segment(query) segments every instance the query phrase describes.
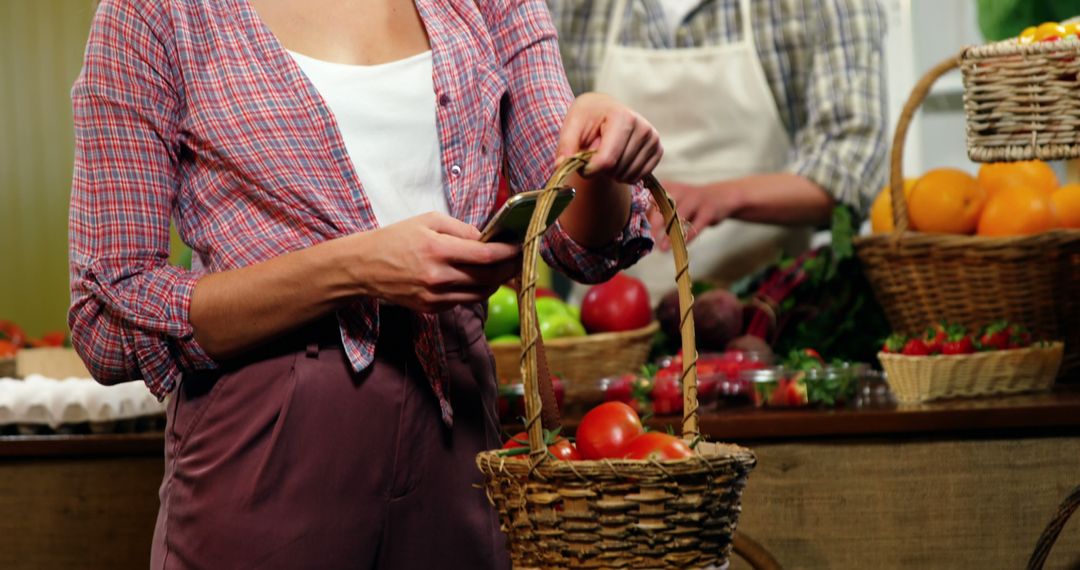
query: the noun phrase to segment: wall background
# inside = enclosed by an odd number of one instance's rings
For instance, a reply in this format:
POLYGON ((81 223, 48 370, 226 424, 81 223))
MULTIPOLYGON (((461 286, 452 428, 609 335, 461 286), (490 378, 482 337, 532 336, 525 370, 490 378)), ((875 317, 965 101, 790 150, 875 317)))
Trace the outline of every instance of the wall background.
POLYGON ((67 211, 73 160, 73 132, 69 89, 78 74, 95 3, 90 0, 0 0, 0 318, 20 322, 31 336, 66 327, 66 311, 69 299, 67 265, 67 211))

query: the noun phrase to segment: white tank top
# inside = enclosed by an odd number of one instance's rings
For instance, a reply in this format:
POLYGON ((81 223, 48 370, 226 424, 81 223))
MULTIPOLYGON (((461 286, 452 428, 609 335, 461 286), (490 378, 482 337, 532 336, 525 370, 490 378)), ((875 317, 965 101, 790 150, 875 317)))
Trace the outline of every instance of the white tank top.
POLYGON ((334 116, 349 156, 380 226, 385 226, 416 215, 432 211, 448 214, 448 204, 444 193, 439 142, 436 125, 436 105, 432 74, 432 55, 429 51, 385 64, 366 66, 333 63, 288 51, 317 90, 334 116))

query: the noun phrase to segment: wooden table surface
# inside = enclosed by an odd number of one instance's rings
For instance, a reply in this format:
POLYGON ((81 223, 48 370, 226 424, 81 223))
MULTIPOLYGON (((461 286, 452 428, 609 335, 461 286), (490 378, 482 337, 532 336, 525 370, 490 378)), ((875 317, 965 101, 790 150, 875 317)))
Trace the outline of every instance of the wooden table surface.
MULTIPOLYGON (((732 408, 701 415, 700 430, 711 439, 747 441, 814 439, 837 437, 892 437, 966 433, 1021 434, 1049 430, 1080 431, 1080 386, 1072 385, 1048 393, 1026 394, 976 399, 961 399, 898 407, 894 409, 836 410, 801 409, 797 410, 773 410, 749 408, 732 408)), ((134 434, 88 435, 0 436, 0 457, 100 456, 158 456, 162 455, 163 435, 159 432, 134 434)), ((654 428, 662 429, 669 424, 678 432, 680 419, 676 417, 659 417, 652 420, 654 428)), ((576 418, 564 418, 563 424, 569 429, 576 427, 576 418)))

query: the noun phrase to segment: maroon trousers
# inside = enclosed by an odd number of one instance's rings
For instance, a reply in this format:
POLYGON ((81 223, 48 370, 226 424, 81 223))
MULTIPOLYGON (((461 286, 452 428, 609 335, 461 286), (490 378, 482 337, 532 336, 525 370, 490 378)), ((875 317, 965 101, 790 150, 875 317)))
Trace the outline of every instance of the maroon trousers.
POLYGON ((451 373, 449 395, 455 412, 453 429, 442 424, 438 405, 414 353, 409 313, 384 306, 375 363, 359 375, 351 371, 332 323, 307 329, 228 369, 186 377, 169 407, 166 440, 166 467, 152 552, 152 568, 455 569, 508 569, 510 565, 496 515, 477 485, 482 481, 473 460, 477 452, 500 445, 493 363, 484 338, 480 308, 462 306, 439 316, 451 373))

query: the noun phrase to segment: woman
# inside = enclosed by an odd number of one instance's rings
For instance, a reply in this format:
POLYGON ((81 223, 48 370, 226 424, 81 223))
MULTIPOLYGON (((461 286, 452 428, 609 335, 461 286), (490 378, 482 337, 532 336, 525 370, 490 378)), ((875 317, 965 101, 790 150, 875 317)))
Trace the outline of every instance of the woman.
POLYGON ((168 410, 166 469, 152 555, 152 567, 503 568, 509 566, 497 520, 476 483, 475 452, 498 445, 492 360, 482 333, 482 301, 517 269, 517 247, 478 242, 478 229, 492 214, 497 175, 505 159, 513 188, 539 188, 558 157, 593 147, 589 177, 573 180, 579 195, 544 239, 546 259, 583 280, 600 281, 636 260, 650 248, 644 190, 627 186, 657 165, 661 150, 652 126, 605 95, 572 96, 564 80, 554 31, 542 1, 268 0, 103 1, 95 18, 82 72, 73 90, 78 147, 70 216, 73 343, 99 381, 109 383, 141 378, 161 398, 174 391, 168 410), (170 217, 207 271, 190 272, 166 265, 170 217))

